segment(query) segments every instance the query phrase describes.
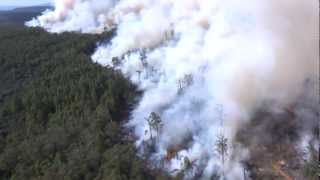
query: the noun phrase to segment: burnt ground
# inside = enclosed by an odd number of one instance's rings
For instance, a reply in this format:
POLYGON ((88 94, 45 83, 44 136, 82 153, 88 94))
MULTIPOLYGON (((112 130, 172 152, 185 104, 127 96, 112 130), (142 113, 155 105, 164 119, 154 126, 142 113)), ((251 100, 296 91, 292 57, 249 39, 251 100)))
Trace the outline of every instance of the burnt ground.
MULTIPOLYGON (((289 108, 277 113, 265 110, 260 110, 255 113, 251 121, 245 124, 237 134, 236 141, 244 146, 248 148, 250 156, 244 163, 247 169, 250 173, 250 178, 260 180, 303 180, 307 179, 314 180, 318 179, 317 174, 317 164, 307 163, 305 157, 305 152, 303 152, 297 148, 299 142, 302 135, 304 121, 298 118, 296 113, 294 112, 293 108, 289 108), (311 172, 305 170, 310 168, 311 165, 311 172)), ((311 132, 314 138, 318 137, 319 131, 317 124, 315 124, 311 132)), ((317 150, 313 149, 313 162, 317 162, 318 156, 317 150)))

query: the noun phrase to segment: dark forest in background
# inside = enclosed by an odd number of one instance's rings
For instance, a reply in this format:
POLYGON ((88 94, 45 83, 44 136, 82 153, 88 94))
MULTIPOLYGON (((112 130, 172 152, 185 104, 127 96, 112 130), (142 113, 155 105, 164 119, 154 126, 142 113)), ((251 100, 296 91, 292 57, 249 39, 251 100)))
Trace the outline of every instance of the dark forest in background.
POLYGON ((52 7, 48 6, 35 6, 33 7, 24 7, 16 8, 12 10, 0 10, 0 24, 3 25, 16 25, 23 26, 25 22, 40 14, 47 9, 52 9, 52 7))

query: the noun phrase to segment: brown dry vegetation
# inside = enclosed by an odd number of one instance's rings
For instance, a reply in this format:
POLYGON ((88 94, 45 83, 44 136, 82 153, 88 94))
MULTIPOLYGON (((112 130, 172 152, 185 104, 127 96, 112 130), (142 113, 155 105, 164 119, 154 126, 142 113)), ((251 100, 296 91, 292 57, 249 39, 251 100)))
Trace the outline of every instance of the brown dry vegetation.
MULTIPOLYGON (((247 147, 250 153, 249 159, 244 163, 250 172, 251 179, 266 180, 279 180, 288 179, 303 180, 308 179, 312 180, 316 178, 316 175, 305 174, 304 170, 307 165, 303 152, 297 148, 297 144, 300 140, 301 122, 296 116, 295 112, 291 109, 286 109, 279 113, 269 112, 264 109, 256 112, 252 120, 244 125, 241 130, 237 133, 237 137, 236 141, 247 147)), ((317 137, 318 129, 315 124, 314 137, 317 137)))

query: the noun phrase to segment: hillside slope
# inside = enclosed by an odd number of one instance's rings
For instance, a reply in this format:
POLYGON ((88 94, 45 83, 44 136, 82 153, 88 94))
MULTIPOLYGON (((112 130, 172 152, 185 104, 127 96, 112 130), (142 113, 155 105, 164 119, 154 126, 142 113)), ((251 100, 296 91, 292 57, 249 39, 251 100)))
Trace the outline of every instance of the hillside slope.
POLYGON ((0 24, 9 24, 20 25, 24 25, 25 22, 31 19, 36 16, 41 14, 44 10, 52 8, 53 7, 47 6, 36 6, 32 7, 28 7, 18 8, 12 10, 2 11, 0 9, 0 24))
MULTIPOLYGON (((31 29, 1 25, 0 30, 0 135, 0 179, 19 179, 23 180, 34 179, 97 179, 119 180, 128 179, 156 179, 156 174, 151 171, 147 171, 141 160, 136 157, 135 149, 131 142, 126 139, 122 127, 124 122, 137 94, 134 87, 119 73, 111 69, 105 68, 91 62, 90 55, 99 36, 66 33, 59 35, 49 34, 39 29, 31 29)), ((111 34, 103 34, 105 38, 111 34)))

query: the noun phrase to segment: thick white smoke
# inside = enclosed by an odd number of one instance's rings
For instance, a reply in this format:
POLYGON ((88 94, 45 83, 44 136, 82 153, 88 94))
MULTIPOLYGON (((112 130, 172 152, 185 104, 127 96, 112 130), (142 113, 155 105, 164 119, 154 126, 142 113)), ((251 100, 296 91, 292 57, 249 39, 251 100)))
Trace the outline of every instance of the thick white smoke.
POLYGON ((42 15, 26 23, 27 26, 35 27, 40 26, 51 32, 57 32, 57 33, 65 31, 80 31, 84 33, 97 33, 103 31, 107 23, 107 19, 106 17, 109 11, 115 4, 116 0, 103 0, 105 1, 97 0, 55 0, 54 3, 55 7, 54 10, 49 10, 45 11, 42 15))
MULTIPOLYGON (((127 125, 134 128, 138 146, 142 149, 152 136, 156 136, 156 150, 150 158, 159 163, 167 156, 170 149, 177 151, 177 156, 166 160, 163 166, 170 172, 176 172, 183 169, 184 156, 188 158, 194 165, 189 172, 189 176, 193 176, 195 172, 202 171, 202 178, 207 179, 214 173, 224 171, 228 179, 243 179, 239 163, 246 155, 245 150, 240 151, 231 147, 235 135, 239 126, 250 119, 251 114, 259 107, 268 101, 276 110, 294 103, 304 92, 306 81, 318 87, 319 67, 318 56, 319 52, 318 39, 319 24, 318 13, 318 1, 312 0, 194 0, 124 0, 120 1, 76 0, 56 0, 56 10, 44 12, 46 13, 26 24, 32 26, 41 26, 52 32, 72 31, 89 32, 101 32, 104 28, 108 29, 116 27, 116 36, 107 44, 101 45, 92 56, 93 61, 119 69, 145 92, 127 125), (236 154, 234 159, 227 158, 223 166, 221 158, 216 149, 217 136, 222 133, 228 138, 229 154, 236 154), (150 131, 146 119, 152 111, 160 115, 163 125, 159 133, 154 130, 150 131)), ((317 101, 318 89, 310 90, 313 103, 317 101)))

